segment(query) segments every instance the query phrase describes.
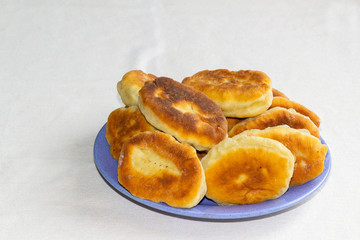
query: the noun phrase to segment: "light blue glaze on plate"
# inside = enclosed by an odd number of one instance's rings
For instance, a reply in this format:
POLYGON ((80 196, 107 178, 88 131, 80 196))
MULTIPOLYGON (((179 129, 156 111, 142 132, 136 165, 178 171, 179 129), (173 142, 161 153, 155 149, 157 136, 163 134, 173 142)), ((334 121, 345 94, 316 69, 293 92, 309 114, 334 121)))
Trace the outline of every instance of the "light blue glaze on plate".
MULTIPOLYGON (((289 188, 287 192, 279 198, 260 203, 245 205, 221 206, 206 198, 205 198, 196 206, 190 209, 175 208, 171 207, 164 203, 157 203, 147 200, 138 198, 132 195, 124 188, 119 184, 117 176, 117 168, 118 164, 112 157, 110 153, 110 147, 105 138, 106 130, 106 123, 101 129, 96 138, 94 146, 94 158, 96 166, 99 172, 109 185, 121 194, 129 199, 146 207, 169 214, 184 217, 200 219, 217 220, 225 220, 249 218, 262 216, 279 212, 292 207, 304 201, 319 189, 323 185, 329 174, 331 166, 331 157, 329 147, 325 160, 323 173, 313 180, 305 184, 289 188)), ((322 143, 326 144, 324 140, 321 138, 322 143)))

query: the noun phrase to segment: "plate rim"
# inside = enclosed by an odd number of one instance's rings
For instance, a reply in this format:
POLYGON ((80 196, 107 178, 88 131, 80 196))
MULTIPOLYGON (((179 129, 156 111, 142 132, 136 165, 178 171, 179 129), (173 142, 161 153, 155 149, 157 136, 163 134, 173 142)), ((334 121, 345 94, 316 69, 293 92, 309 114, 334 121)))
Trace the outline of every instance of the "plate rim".
MULTIPOLYGON (((251 212, 246 211, 244 212, 232 212, 226 211, 226 214, 222 211, 232 209, 261 206, 270 202, 270 203, 282 198, 288 191, 284 195, 277 199, 265 201, 266 202, 244 205, 221 206, 217 205, 202 205, 200 204, 190 209, 172 207, 164 203, 158 203, 148 200, 135 197, 116 181, 117 185, 114 185, 109 174, 100 163, 100 159, 98 159, 98 151, 102 151, 96 147, 104 140, 108 146, 105 136, 107 123, 105 123, 96 136, 94 143, 93 151, 94 163, 100 175, 110 187, 122 196, 134 203, 151 210, 174 216, 202 220, 231 220, 253 218, 275 214, 299 205, 320 190, 327 180, 331 170, 332 160, 329 147, 320 135, 321 142, 327 146, 327 153, 325 159, 325 166, 323 172, 316 178, 305 184, 304 185, 314 183, 316 184, 308 191, 302 195, 285 204, 268 208, 260 208, 259 210, 251 212), (220 208, 219 212, 211 210, 216 210, 220 208)), ((112 160, 115 161, 111 156, 109 151, 107 151, 112 160)), ((293 187, 292 188, 302 187, 303 185, 293 187)))

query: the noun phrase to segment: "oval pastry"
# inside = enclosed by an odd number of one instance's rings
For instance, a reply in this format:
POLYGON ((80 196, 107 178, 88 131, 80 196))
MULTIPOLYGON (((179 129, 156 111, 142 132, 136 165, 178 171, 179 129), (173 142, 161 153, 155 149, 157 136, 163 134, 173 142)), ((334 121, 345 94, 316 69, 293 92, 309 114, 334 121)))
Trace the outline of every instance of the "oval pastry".
POLYGON ((173 136, 181 142, 185 142, 191 144, 199 151, 208 150, 214 145, 227 137, 227 122, 219 106, 204 94, 189 86, 184 85, 169 78, 162 77, 150 82, 146 83, 144 87, 139 91, 139 98, 138 102, 139 108, 146 118, 148 122, 158 129, 173 136))
POLYGON ((287 191, 294 167, 294 157, 290 151, 283 145, 277 141, 260 137, 239 136, 236 139, 228 138, 212 148, 208 153, 201 161, 203 167, 205 172, 207 188, 206 197, 210 198, 220 205, 245 204, 257 203, 272 199, 278 198, 287 191))
POLYGON ((194 148, 184 143, 177 142, 174 138, 167 134, 159 132, 144 132, 133 137, 124 143, 119 161, 118 170, 118 177, 119 183, 127 189, 134 196, 156 202, 164 202, 173 207, 190 208, 198 204, 205 194, 206 190, 205 176, 200 162, 197 156, 194 148))
POLYGON ((257 136, 276 140, 280 142, 292 152, 296 159, 295 163, 293 176, 290 182, 290 186, 300 185, 312 180, 322 173, 324 166, 324 162, 327 151, 327 146, 321 143, 319 139, 313 136, 306 130, 297 130, 285 125, 285 126, 270 127, 263 130, 254 129, 245 131, 242 133, 233 137, 234 139, 244 136, 242 135, 253 136, 257 136))
POLYGON ((282 97, 274 97, 270 108, 279 107, 287 108, 288 109, 292 108, 293 109, 297 112, 309 117, 314 123, 318 128, 320 125, 320 119, 315 113, 308 109, 304 106, 289 99, 282 97))
POLYGON ((123 76, 122 80, 117 83, 117 90, 123 102, 126 106, 137 106, 138 94, 139 90, 144 86, 145 82, 152 81, 156 78, 156 76, 151 74, 147 74, 140 70, 132 70, 127 73, 123 76))
POLYGON ((270 109, 256 117, 246 119, 240 122, 233 127, 229 132, 229 136, 232 137, 246 130, 253 129, 264 129, 268 127, 283 125, 287 125, 293 128, 298 129, 306 129, 314 136, 320 139, 319 130, 315 124, 308 117, 301 114, 292 109, 287 109, 280 107, 276 107, 270 109))
POLYGON ((213 100, 220 106, 226 117, 235 117, 239 118, 252 117, 262 113, 270 107, 272 100, 272 95, 271 80, 264 72, 250 70, 230 71, 225 69, 212 70, 214 71, 207 70, 201 71, 190 77, 185 78, 183 81, 184 84, 189 85, 204 93, 213 100))
POLYGON ((122 146, 125 141, 131 137, 141 132, 148 131, 156 131, 146 120, 137 107, 133 106, 126 108, 119 108, 111 112, 108 118, 106 129, 106 139, 110 146, 110 152, 113 158, 118 161, 122 146))

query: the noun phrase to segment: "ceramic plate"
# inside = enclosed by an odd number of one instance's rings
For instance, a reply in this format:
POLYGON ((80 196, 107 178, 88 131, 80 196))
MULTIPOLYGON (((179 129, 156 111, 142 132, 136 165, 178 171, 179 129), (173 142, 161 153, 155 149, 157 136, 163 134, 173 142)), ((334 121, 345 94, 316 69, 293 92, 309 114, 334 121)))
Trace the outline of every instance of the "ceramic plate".
MULTIPOLYGON (((325 166, 322 174, 315 179, 303 185, 289 188, 287 192, 279 198, 260 203, 245 205, 220 206, 205 197, 197 206, 190 209, 175 208, 171 207, 164 203, 155 203, 151 201, 138 198, 132 195, 118 183, 117 176, 117 163, 110 154, 110 147, 107 142, 105 137, 106 131, 106 123, 101 129, 96 138, 94 146, 94 155, 95 163, 99 172, 108 183, 111 186, 123 196, 145 207, 160 211, 168 214, 191 218, 215 220, 220 220, 239 219, 255 217, 276 213, 292 207, 302 202, 318 190, 324 183, 329 174, 331 166, 331 157, 329 149, 328 150, 325 161, 325 166)), ((324 140, 321 138, 322 143, 326 144, 324 140)))

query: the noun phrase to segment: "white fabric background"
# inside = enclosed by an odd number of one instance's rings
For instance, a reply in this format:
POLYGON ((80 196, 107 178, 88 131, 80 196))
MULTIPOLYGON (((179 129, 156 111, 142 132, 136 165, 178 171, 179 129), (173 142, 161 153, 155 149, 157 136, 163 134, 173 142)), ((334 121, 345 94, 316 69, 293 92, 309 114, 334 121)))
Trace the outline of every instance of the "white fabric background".
POLYGON ((359 151, 360 43, 360 1, 332 1, 296 1, 164 1, 153 0, 115 1, 22 1, 0 0, 0 239, 360 239, 359 151), (314 197, 294 209, 272 216, 244 221, 228 222, 202 222, 168 216, 144 208, 125 199, 109 187, 99 175, 93 162, 93 145, 96 135, 112 110, 122 105, 116 91, 116 84, 128 70, 139 69, 161 76, 171 77, 179 81, 200 70, 217 68, 262 70, 272 78, 274 87, 316 112, 322 119, 321 134, 330 147, 333 159, 331 174, 325 185, 314 197))

